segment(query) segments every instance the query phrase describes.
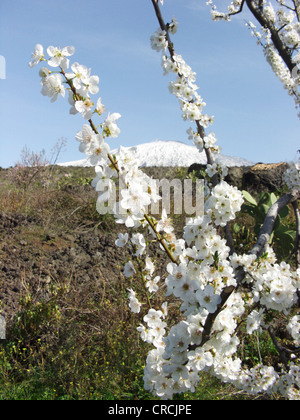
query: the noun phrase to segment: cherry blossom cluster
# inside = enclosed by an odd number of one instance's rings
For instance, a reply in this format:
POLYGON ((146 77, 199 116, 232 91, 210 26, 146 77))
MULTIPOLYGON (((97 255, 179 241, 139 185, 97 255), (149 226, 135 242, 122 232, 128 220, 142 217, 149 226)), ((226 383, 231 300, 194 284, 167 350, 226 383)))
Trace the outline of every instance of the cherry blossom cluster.
MULTIPOLYGON (((170 263, 168 266, 167 295, 172 294, 183 301, 181 309, 187 317, 181 321, 166 334, 167 326, 160 312, 151 310, 144 320, 148 327, 141 325, 139 329, 142 339, 153 344, 155 348, 149 353, 145 370, 145 388, 161 398, 172 398, 175 393, 193 392, 199 381, 201 371, 210 372, 224 382, 229 382, 249 393, 278 392, 287 398, 299 398, 298 386, 300 377, 300 367, 292 361, 287 372, 283 370, 279 373, 272 367, 260 364, 251 369, 243 368, 242 361, 237 355, 240 342, 237 332, 239 324, 244 315, 248 313, 246 321, 247 334, 252 334, 268 327, 270 317, 268 312, 273 309, 287 314, 295 303, 296 290, 299 286, 299 272, 289 277, 290 267, 272 262, 274 257, 270 249, 270 258, 257 262, 255 255, 239 256, 235 254, 228 259, 229 251, 220 238, 218 245, 214 231, 214 245, 219 247, 218 264, 209 265, 208 261, 215 259, 214 248, 209 247, 209 241, 204 232, 212 233, 213 228, 208 228, 206 222, 199 220, 199 230, 192 223, 187 231, 190 242, 193 236, 199 238, 195 231, 200 230, 206 242, 199 241, 200 248, 199 253, 196 245, 183 251, 186 260, 178 265, 170 263), (244 293, 238 292, 233 293, 228 300, 225 308, 216 316, 210 339, 204 342, 203 338, 208 317, 216 312, 221 299, 220 292, 225 287, 236 287, 235 272, 242 266, 248 274, 244 282, 256 283, 252 293, 248 293, 245 300, 244 293), (203 251, 208 247, 209 252, 203 251), (251 309, 257 305, 257 309, 251 309)), ((299 349, 300 316, 291 317, 288 327, 296 345, 299 349)))
MULTIPOLYGON (((224 227, 236 218, 243 202, 242 194, 238 189, 229 185, 222 179, 226 174, 226 169, 216 162, 219 150, 214 133, 205 134, 204 129, 213 123, 213 118, 203 114, 205 103, 197 92, 196 75, 183 59, 173 51, 168 58, 167 51, 170 46, 168 37, 177 31, 177 22, 174 18, 165 30, 158 29, 151 38, 152 48, 163 52, 162 65, 164 73, 174 73, 177 77, 169 86, 170 91, 178 98, 183 118, 202 128, 195 131, 190 127, 188 134, 200 151, 204 150, 216 158, 207 168, 206 202, 204 208, 204 215, 188 220, 182 238, 178 239, 164 209, 158 221, 147 213, 149 205, 160 200, 152 180, 139 169, 133 152, 121 148, 119 157, 112 156, 106 138, 119 136, 120 131, 117 125, 120 113, 109 114, 103 122, 96 126, 92 120, 92 116, 102 116, 104 109, 101 99, 93 102, 91 96, 98 93, 99 78, 91 75, 90 69, 77 63, 73 64, 69 73, 69 58, 74 52, 74 47, 58 48, 50 47, 46 50, 50 58, 46 59, 42 45, 36 46, 30 65, 47 62, 49 67, 43 67, 40 72, 43 95, 50 97, 52 101, 68 93, 72 114, 79 111, 86 122, 76 136, 81 152, 85 153, 95 167, 96 176, 92 184, 98 193, 97 208, 100 214, 109 202, 117 223, 123 223, 129 230, 125 233, 120 233, 115 242, 117 247, 128 247, 131 256, 124 264, 123 274, 131 283, 133 278, 140 279, 141 289, 128 288, 129 307, 136 314, 143 317, 137 332, 150 347, 144 372, 145 388, 162 399, 172 398, 174 394, 194 391, 203 372, 209 372, 218 378, 250 393, 278 392, 287 398, 300 398, 299 384, 300 380, 299 355, 300 341, 300 317, 294 313, 300 289, 300 270, 293 271, 287 263, 278 263, 272 249, 267 245, 260 256, 250 254, 238 255, 230 248, 227 240, 222 236, 224 227), (287 361, 275 367, 264 364, 263 360, 256 366, 248 369, 239 350, 241 344, 239 333, 242 325, 249 336, 268 330, 272 337, 273 320, 279 315, 287 318, 287 329, 294 344, 294 351, 284 355, 287 361), (149 237, 166 252, 167 261, 164 275, 158 275, 156 261, 148 255, 149 237), (182 317, 177 324, 168 325, 168 299, 179 302, 182 317), (113 191, 112 183, 117 176, 119 183, 119 200, 108 201, 113 191), (163 303, 155 308, 155 297, 160 294, 164 295, 163 303), (220 174, 220 181, 212 179, 220 174)), ((285 178, 294 185, 293 167, 285 178)), ((234 2, 232 7, 238 7, 238 2, 234 2)), ((279 343, 273 338, 280 351, 279 343)))
POLYGON ((297 292, 300 288, 299 270, 295 272, 292 271, 290 266, 283 262, 280 264, 276 263, 276 258, 270 249, 268 260, 257 263, 253 263, 249 272, 250 277, 246 277, 246 281, 253 283, 253 298, 254 302, 259 302, 266 310, 273 310, 287 314, 288 314, 293 307, 297 302, 297 292))
MULTIPOLYGON (((262 46, 267 61, 276 75, 283 84, 284 87, 293 98, 297 109, 300 107, 300 10, 297 2, 279 0, 273 5, 271 1, 267 0, 263 0, 258 3, 252 2, 252 8, 257 8, 257 12, 260 17, 260 30, 258 30, 256 25, 252 22, 247 23, 252 35, 256 37, 258 44, 262 46), (294 64, 293 68, 284 61, 283 54, 289 56, 290 61, 294 64)), ((223 20, 230 21, 232 16, 242 12, 245 5, 245 0, 235 0, 231 2, 227 9, 226 13, 218 11, 213 0, 210 0, 206 3, 211 7, 211 11, 213 20, 223 20)))
POLYGON ((241 192, 235 187, 231 186, 227 183, 225 181, 221 181, 217 186, 213 188, 211 194, 206 203, 207 213, 212 215, 214 222, 217 226, 225 227, 228 222, 235 219, 236 215, 241 209, 241 207, 244 201, 241 192))
MULTIPOLYGON (((169 58, 167 54, 168 45, 167 34, 165 30, 159 29, 151 36, 151 45, 153 49, 159 52, 162 51, 162 62, 163 74, 165 75, 175 73, 177 76, 175 81, 170 82, 169 87, 169 91, 178 98, 179 104, 182 111, 182 118, 186 121, 190 121, 192 122, 199 121, 203 127, 207 128, 214 122, 214 117, 203 113, 206 104, 198 92, 199 87, 196 84, 196 73, 192 71, 191 67, 187 64, 181 55, 179 55, 174 52, 169 58)), ((170 35, 176 33, 178 26, 177 21, 173 19, 172 24, 168 25, 170 35)))
MULTIPOLYGON (((289 276, 289 267, 272 263, 272 258, 257 262, 254 255, 234 256, 228 259, 229 251, 221 239, 218 245, 214 231, 214 245, 224 252, 218 256, 218 265, 209 265, 207 261, 215 259, 213 252, 217 248, 210 247, 205 232, 210 235, 214 229, 207 227, 206 221, 199 219, 199 230, 192 223, 187 230, 189 241, 196 236, 197 229, 205 237, 206 243, 198 241, 201 249, 197 255, 197 245, 184 250, 185 260, 178 265, 170 263, 167 268, 169 273, 166 283, 168 287, 166 295, 173 294, 183 301, 181 309, 186 316, 185 320, 172 327, 166 335, 167 326, 161 311, 150 310, 148 315, 144 317, 147 327, 141 325, 139 329, 142 339, 153 344, 155 348, 149 353, 145 370, 145 388, 163 398, 171 398, 176 393, 194 391, 199 379, 199 374, 204 371, 213 373, 218 378, 250 393, 279 392, 286 397, 293 398, 299 396, 295 384, 299 384, 300 372, 299 366, 292 362, 289 371, 276 372, 274 367, 259 365, 251 369, 243 369, 242 360, 236 356, 240 342, 237 334, 238 324, 245 313, 250 311, 246 321, 247 333, 251 335, 262 328, 268 328, 268 310, 289 311, 295 302, 295 291, 299 284, 299 273, 291 280, 289 276), (215 313, 220 303, 220 292, 225 287, 236 287, 235 271, 242 266, 250 273, 245 281, 254 283, 253 272, 261 272, 257 277, 258 281, 253 294, 248 293, 246 300, 242 293, 236 292, 230 296, 225 308, 216 317, 210 339, 202 345, 205 325, 209 315, 215 313), (260 309, 251 309, 255 303, 260 301, 260 309), (265 287, 263 281, 268 275, 269 281, 265 287), (211 251, 203 253, 207 246, 211 251), (191 255, 197 257, 191 261, 191 255), (272 276, 276 276, 273 281, 272 276)), ((297 346, 299 338, 300 319, 297 315, 290 320, 289 328, 297 346)))

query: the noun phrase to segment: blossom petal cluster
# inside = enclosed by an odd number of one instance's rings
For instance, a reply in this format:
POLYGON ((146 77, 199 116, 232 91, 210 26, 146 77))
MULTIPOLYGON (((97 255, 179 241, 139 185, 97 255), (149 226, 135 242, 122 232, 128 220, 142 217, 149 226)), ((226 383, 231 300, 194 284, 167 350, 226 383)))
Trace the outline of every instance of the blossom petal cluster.
POLYGON ((41 44, 37 44, 29 64, 31 68, 42 62, 46 62, 51 68, 43 67, 40 71, 42 90, 42 94, 51 98, 52 102, 56 101, 60 95, 64 97, 68 91, 68 101, 71 106, 70 113, 72 114, 81 113, 86 120, 90 120, 95 112, 100 115, 104 110, 100 97, 94 110, 94 103, 90 96, 99 93, 99 77, 91 74, 91 70, 85 66, 78 63, 77 62, 71 65, 72 72, 67 72, 70 66, 70 58, 75 52, 75 48, 71 46, 61 48, 59 47, 49 46, 46 51, 49 57, 48 59, 45 58, 44 49, 41 44), (57 67, 60 71, 53 71, 57 67))
POLYGON ((29 63, 29 67, 33 68, 34 67, 40 63, 44 58, 44 49, 42 45, 40 44, 36 44, 34 51, 32 55, 31 60, 29 63))
POLYGON ((50 58, 48 61, 48 65, 55 68, 56 67, 60 67, 65 70, 69 68, 69 61, 68 57, 72 56, 75 52, 75 48, 73 46, 61 48, 52 46, 47 47, 47 52, 50 58))
POLYGON ((140 313, 141 307, 142 305, 138 300, 136 296, 136 294, 132 289, 128 289, 129 293, 128 297, 130 302, 129 305, 129 306, 133 313, 140 313))
POLYGON ((206 206, 209 212, 211 212, 212 216, 215 220, 215 225, 224 227, 230 221, 235 219, 236 213, 240 211, 243 203, 244 202, 242 194, 236 187, 231 186, 227 183, 225 181, 221 181, 217 186, 213 188, 211 195, 207 201, 206 206))

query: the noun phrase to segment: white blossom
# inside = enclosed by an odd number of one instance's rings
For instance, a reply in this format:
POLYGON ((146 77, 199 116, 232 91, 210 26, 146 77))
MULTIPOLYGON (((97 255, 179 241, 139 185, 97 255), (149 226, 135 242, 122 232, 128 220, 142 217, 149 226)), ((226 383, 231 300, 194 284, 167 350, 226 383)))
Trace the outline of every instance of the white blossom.
POLYGON ((130 261, 128 262, 127 262, 124 268, 124 273, 125 277, 130 278, 128 277, 132 277, 136 272, 136 270, 132 262, 130 261))
POLYGON ((128 233, 124 233, 126 234, 119 233, 118 235, 118 239, 115 242, 116 246, 120 247, 124 247, 128 242, 129 237, 128 233))
POLYGON ((128 289, 129 293, 129 297, 128 295, 129 301, 129 306, 132 312, 137 314, 140 313, 141 307, 142 306, 140 302, 138 300, 136 296, 136 294, 132 289, 128 289))
POLYGON ((120 130, 116 123, 116 121, 122 116, 118 113, 112 113, 114 114, 110 114, 105 120, 103 126, 103 133, 108 137, 116 138, 119 136, 120 132, 120 130))
POLYGON ((75 109, 82 114, 83 118, 87 120, 89 120, 91 119, 93 114, 92 109, 92 108, 94 105, 94 104, 89 97, 84 100, 80 100, 75 102, 75 109))
POLYGON ((44 50, 42 45, 41 44, 37 44, 35 47, 35 49, 32 55, 31 61, 29 63, 29 67, 33 68, 34 67, 42 61, 43 61, 44 57, 44 50))
POLYGON ((42 95, 47 96, 51 98, 51 102, 55 102, 61 94, 62 97, 66 96, 65 95, 65 88, 63 84, 63 79, 61 75, 59 74, 50 74, 49 76, 45 77, 42 81, 42 89, 41 91, 42 95))
POLYGON ((57 47, 51 46, 47 47, 47 52, 50 57, 50 60, 48 60, 48 64, 52 67, 60 67, 64 70, 68 69, 69 67, 69 61, 66 57, 72 56, 75 52, 75 48, 73 46, 65 47, 61 49, 57 47))
POLYGON ((201 307, 205 308, 209 313, 212 313, 216 312, 217 308, 221 301, 221 299, 220 295, 215 294, 215 291, 212 285, 207 285, 203 290, 199 289, 196 294, 196 296, 201 307))
POLYGON ((166 37, 166 31, 164 31, 160 29, 158 29, 151 37, 151 48, 159 52, 160 51, 164 51, 167 49, 168 45, 168 43, 166 37))

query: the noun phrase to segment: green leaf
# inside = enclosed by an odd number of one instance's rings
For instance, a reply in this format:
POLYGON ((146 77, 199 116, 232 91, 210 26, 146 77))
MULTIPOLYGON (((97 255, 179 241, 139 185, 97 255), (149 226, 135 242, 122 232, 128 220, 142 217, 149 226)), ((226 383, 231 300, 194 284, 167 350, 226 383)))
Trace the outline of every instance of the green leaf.
POLYGON ((282 250, 285 251, 292 250, 294 246, 294 243, 295 239, 291 233, 282 233, 278 235, 276 235, 276 241, 282 250))
POLYGON ((277 233, 278 231, 282 225, 281 221, 281 217, 279 215, 276 219, 274 226, 274 230, 273 228, 274 232, 276 231, 277 233))
POLYGON ((269 209, 271 207, 266 204, 260 204, 258 207, 259 212, 259 216, 263 219, 261 221, 263 222, 269 210, 269 209))
POLYGON ((236 222, 233 227, 233 230, 235 234, 238 234, 240 232, 241 228, 236 222))
POLYGON ((259 204, 269 204, 270 207, 271 203, 271 194, 269 192, 265 192, 261 194, 259 200, 259 204))
POLYGON ((289 214, 289 207, 287 206, 283 208, 279 213, 279 214, 282 219, 286 218, 289 214))
POLYGON ((251 194, 244 190, 243 189, 242 193, 245 199, 251 204, 255 206, 257 206, 257 202, 256 201, 251 195, 251 194))
POLYGON ((271 205, 275 204, 278 200, 278 197, 273 193, 271 193, 270 196, 271 205))
POLYGON ((277 232, 279 234, 284 234, 282 233, 286 234, 291 235, 295 238, 296 237, 296 233, 295 231, 290 229, 289 227, 282 224, 278 227, 277 232))
POLYGON ((252 216, 256 215, 255 214, 255 207, 249 204, 243 204, 241 209, 242 211, 243 212, 248 214, 252 216))

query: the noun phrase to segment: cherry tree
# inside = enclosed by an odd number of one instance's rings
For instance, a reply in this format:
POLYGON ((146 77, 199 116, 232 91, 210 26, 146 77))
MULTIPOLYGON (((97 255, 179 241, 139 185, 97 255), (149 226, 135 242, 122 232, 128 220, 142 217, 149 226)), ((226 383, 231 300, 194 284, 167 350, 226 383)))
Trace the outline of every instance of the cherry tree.
MULTIPOLYGON (((300 177, 298 167, 292 164, 284 176, 290 190, 271 206, 254 247, 246 254, 237 254, 229 225, 235 219, 244 201, 242 192, 225 181, 227 170, 218 159, 220 151, 216 136, 211 130, 214 117, 205 113, 206 103, 199 93, 195 72, 176 51, 172 38, 179 28, 175 18, 166 24, 161 11, 162 0, 150 0, 160 26, 151 37, 151 47, 160 53, 163 74, 171 74, 175 79, 169 83, 169 91, 177 99, 183 120, 193 125, 187 129, 188 137, 200 151, 205 151, 207 159, 204 212, 201 216, 191 217, 187 222, 181 238, 176 237, 173 226, 164 209, 158 219, 149 213, 148 206, 161 200, 152 179, 139 169, 134 153, 121 148, 118 158, 110 153, 109 139, 118 137, 120 131, 116 122, 122 116, 118 113, 108 114, 104 119, 105 109, 101 98, 94 100, 91 96, 99 93, 99 77, 91 75, 91 70, 77 63, 72 65, 69 73, 69 57, 76 53, 73 47, 47 49, 48 59, 42 45, 36 45, 30 65, 34 67, 40 63, 49 64, 40 70, 42 94, 56 101, 59 96, 68 97, 71 114, 80 113, 86 122, 76 136, 80 149, 95 167, 96 177, 92 183, 99 195, 96 208, 103 215, 103 208, 114 214, 117 223, 125 225, 129 232, 119 234, 115 246, 130 248, 131 259, 124 261, 124 276, 129 279, 128 296, 130 309, 141 318, 137 329, 141 337, 150 347, 144 372, 145 389, 164 399, 172 398, 175 394, 195 391, 202 372, 206 372, 249 393, 279 393, 285 398, 300 398, 300 318, 298 314, 300 282, 299 253, 300 218, 298 208, 300 177), (292 256, 296 256, 294 265, 279 260, 269 243, 278 214, 287 205, 293 206, 297 225, 296 243, 292 256), (241 349, 242 337, 262 334, 267 334, 277 352, 275 365, 259 352, 259 362, 250 367, 241 349), (166 253, 165 267, 157 267, 157 261, 150 255, 149 246, 154 243, 166 253), (169 319, 168 299, 177 302, 182 317, 174 324, 174 318, 169 319), (110 200, 116 176, 120 182, 119 200, 110 200), (283 341, 278 333, 278 320, 281 328, 285 328, 288 339, 283 341), (133 278, 140 287, 133 291, 133 278), (95 123, 94 118, 103 118, 101 123, 95 123), (158 276, 158 268, 165 274, 158 276)), ((245 4, 250 5, 262 16, 266 15, 267 6, 264 1, 233 1, 227 15, 218 12, 210 0, 214 17, 228 19, 231 15, 241 12, 245 4)), ((290 80, 294 66, 290 69, 274 43, 271 30, 265 26, 264 48, 271 49, 289 70, 290 80)), ((280 1, 281 23, 288 12, 298 15, 298 6, 291 10, 280 1)), ((285 50, 292 64, 296 62, 296 47, 285 50)), ((276 34, 288 33, 288 21, 276 34)), ((293 29, 298 33, 297 21, 293 29)), ((296 84, 293 88, 296 98, 296 84)))

